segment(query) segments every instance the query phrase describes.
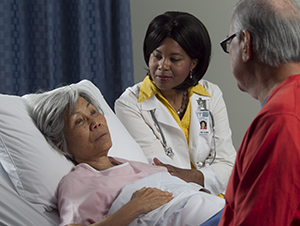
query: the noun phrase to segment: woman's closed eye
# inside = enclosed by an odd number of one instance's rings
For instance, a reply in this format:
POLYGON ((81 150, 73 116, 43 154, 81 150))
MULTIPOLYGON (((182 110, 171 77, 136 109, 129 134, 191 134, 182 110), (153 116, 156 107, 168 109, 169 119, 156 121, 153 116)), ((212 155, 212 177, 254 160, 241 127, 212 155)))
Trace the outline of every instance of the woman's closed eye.
POLYGON ((181 60, 177 58, 176 58, 171 58, 172 63, 173 62, 177 62, 181 60))
POLYGON ((161 55, 153 53, 153 57, 157 59, 158 60, 160 60, 162 58, 161 55))
POLYGON ((83 120, 82 118, 79 118, 75 120, 75 125, 79 125, 83 120))

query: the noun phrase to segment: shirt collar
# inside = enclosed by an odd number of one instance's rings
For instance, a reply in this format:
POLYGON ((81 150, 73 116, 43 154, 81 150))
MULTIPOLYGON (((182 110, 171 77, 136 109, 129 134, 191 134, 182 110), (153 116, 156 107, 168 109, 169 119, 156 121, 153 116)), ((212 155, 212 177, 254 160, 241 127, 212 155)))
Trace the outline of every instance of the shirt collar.
POLYGON ((261 107, 263 107, 263 106, 267 100, 269 96, 267 96, 263 101, 261 104, 261 107))
MULTIPOLYGON (((141 85, 139 93, 139 97, 138 102, 141 102, 151 97, 152 96, 160 93, 159 89, 156 87, 155 83, 151 80, 150 80, 149 76, 146 76, 141 85)), ((194 92, 200 95, 211 97, 211 96, 205 88, 199 83, 197 85, 189 88, 188 93, 194 92)))

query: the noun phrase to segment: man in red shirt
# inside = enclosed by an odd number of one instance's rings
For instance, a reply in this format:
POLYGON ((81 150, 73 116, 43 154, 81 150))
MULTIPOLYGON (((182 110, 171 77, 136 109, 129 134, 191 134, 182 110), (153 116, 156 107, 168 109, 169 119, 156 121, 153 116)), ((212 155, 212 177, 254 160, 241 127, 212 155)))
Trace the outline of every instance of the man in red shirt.
POLYGON ((241 0, 235 5, 228 37, 220 43, 225 52, 229 53, 231 66, 239 88, 243 91, 248 93, 254 98, 260 101, 262 108, 247 130, 237 154, 236 161, 227 188, 225 196, 226 202, 219 225, 247 225, 251 226, 282 225, 300 225, 300 15, 299 8, 293 0, 241 0))

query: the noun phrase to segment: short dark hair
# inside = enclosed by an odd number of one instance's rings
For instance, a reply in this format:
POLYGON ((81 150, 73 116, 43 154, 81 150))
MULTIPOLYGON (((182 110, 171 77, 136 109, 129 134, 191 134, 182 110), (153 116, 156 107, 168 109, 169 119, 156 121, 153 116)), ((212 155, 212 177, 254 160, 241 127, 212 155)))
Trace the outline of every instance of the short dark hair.
POLYGON ((163 14, 156 16, 150 23, 146 32, 143 49, 144 53, 144 59, 148 67, 150 54, 156 49, 165 38, 170 38, 176 41, 191 59, 196 59, 199 61, 193 71, 193 75, 192 80, 188 75, 185 81, 173 89, 185 90, 192 86, 195 86, 204 75, 209 65, 211 56, 211 42, 209 34, 206 28, 200 20, 191 14, 184 12, 167 11, 163 14))

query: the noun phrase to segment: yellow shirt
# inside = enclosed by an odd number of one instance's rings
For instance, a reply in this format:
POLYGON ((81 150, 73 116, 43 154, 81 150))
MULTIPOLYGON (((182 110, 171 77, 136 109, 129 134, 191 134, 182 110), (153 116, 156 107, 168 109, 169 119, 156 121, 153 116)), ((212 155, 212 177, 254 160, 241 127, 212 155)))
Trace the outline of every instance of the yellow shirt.
POLYGON ((171 105, 162 95, 159 90, 156 86, 154 82, 150 80, 149 76, 146 76, 141 85, 139 93, 139 97, 138 102, 141 102, 149 98, 155 94, 158 99, 169 111, 180 127, 183 132, 184 132, 187 142, 189 142, 189 130, 191 111, 191 105, 189 100, 193 93, 197 93, 197 94, 211 97, 207 90, 199 83, 195 86, 188 89, 188 102, 186 110, 181 120, 173 107, 171 105))

